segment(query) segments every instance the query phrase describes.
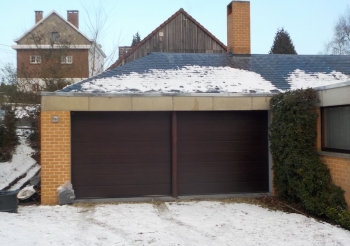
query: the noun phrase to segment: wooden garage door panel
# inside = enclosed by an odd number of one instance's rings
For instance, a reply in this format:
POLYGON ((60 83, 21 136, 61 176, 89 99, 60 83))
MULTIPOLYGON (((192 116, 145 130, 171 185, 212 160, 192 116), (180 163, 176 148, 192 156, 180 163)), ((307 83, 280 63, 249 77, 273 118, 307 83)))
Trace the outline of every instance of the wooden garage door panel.
MULTIPOLYGON (((90 124, 84 128, 86 129, 78 129, 75 134, 84 134, 84 132, 79 132, 82 131, 91 131, 93 135, 96 128, 103 128, 108 127, 110 131, 109 132, 134 132, 136 128, 140 126, 134 122, 124 121, 125 125, 117 124, 113 124, 113 121, 108 121, 103 123, 99 123, 96 121, 92 121, 94 122, 88 123, 90 124)), ((145 124, 143 124, 143 129, 144 127, 145 131, 156 133, 157 132, 167 132, 169 129, 163 125, 159 122, 153 121, 149 121, 151 122, 145 122, 145 124)), ((102 132, 103 136, 107 136, 108 132, 102 132)), ((137 121, 140 125, 140 120, 134 120, 137 121)), ((115 119, 115 121, 121 120, 123 119, 115 119)))
MULTIPOLYGON (((204 122, 207 124, 203 124, 204 121, 201 121, 197 119, 194 119, 193 122, 184 122, 181 126, 183 129, 183 133, 191 132, 189 131, 193 127, 197 127, 201 124, 201 131, 203 132, 230 131, 233 129, 239 129, 240 133, 242 131, 250 131, 254 127, 258 130, 262 130, 262 129, 261 125, 258 125, 254 122, 246 120, 219 120, 211 119, 204 122)), ((182 119, 185 120, 191 120, 191 118, 187 119, 182 119)))
POLYGON ((244 165, 244 162, 251 161, 258 161, 263 160, 265 164, 265 160, 268 156, 268 153, 261 153, 257 151, 241 151, 219 152, 207 152, 198 150, 195 152, 184 152, 179 155, 178 161, 184 165, 187 163, 200 162, 243 162, 238 165, 244 165))
POLYGON ((113 197, 159 195, 170 195, 171 191, 171 116, 169 112, 72 112, 72 181, 77 198, 98 197, 113 197))
POLYGON ((251 170, 253 171, 246 172, 242 171, 228 172, 215 172, 187 173, 182 173, 182 174, 179 178, 179 182, 182 184, 195 184, 216 183, 223 183, 250 182, 252 181, 251 177, 253 176, 255 177, 254 182, 256 182, 256 179, 260 180, 265 180, 264 173, 265 170, 251 170))
POLYGON ((252 140, 259 141, 265 141, 266 139, 262 140, 258 138, 263 134, 266 133, 266 129, 258 131, 256 129, 248 131, 244 131, 244 133, 243 134, 241 130, 235 130, 233 129, 225 131, 221 131, 220 129, 214 129, 211 131, 193 131, 185 129, 183 129, 178 133, 178 137, 183 141, 193 141, 194 139, 197 141, 208 141, 206 140, 210 139, 213 141, 232 141, 233 138, 236 141, 254 141, 252 140), (215 131, 214 135, 213 131, 215 131))
POLYGON ((124 163, 102 164, 86 164, 82 165, 76 164, 72 167, 72 172, 78 172, 82 175, 104 175, 109 174, 114 172, 117 167, 118 169, 118 175, 122 175, 143 174, 147 175, 150 174, 161 174, 165 173, 169 171, 168 167, 162 163, 124 163), (148 168, 145 168, 144 165, 147 165, 148 168), (115 166, 118 165, 118 167, 115 166))
POLYGON ((255 141, 250 139, 244 139, 246 140, 238 141, 213 141, 209 145, 207 141, 187 141, 189 142, 184 141, 178 148, 181 153, 189 152, 230 152, 253 151, 258 147, 260 147, 264 140, 258 139, 260 140, 255 141))
POLYGON ((251 120, 255 121, 258 113, 262 116, 266 114, 266 111, 199 111, 195 112, 191 111, 193 112, 178 112, 178 114, 182 114, 181 117, 184 121, 185 124, 190 124, 196 121, 205 122, 215 121, 214 122, 220 121, 231 120, 242 121, 246 120, 251 121, 251 120))
POLYGON ((120 197, 136 197, 143 196, 151 190, 156 194, 161 195, 169 195, 169 190, 167 185, 161 185, 158 184, 154 185, 133 185, 111 186, 87 186, 81 187, 83 186, 74 187, 75 194, 80 194, 80 197, 93 198, 99 198, 103 197, 107 198, 120 197))
MULTIPOLYGON (((155 133, 154 131, 130 131, 129 130, 128 135, 124 135, 120 134, 120 131, 110 131, 109 133, 99 137, 97 135, 94 141, 99 143, 100 142, 161 142, 165 143, 169 140, 169 136, 166 134, 166 131, 160 131, 160 130, 155 133)), ((86 130, 82 129, 79 129, 73 133, 72 131, 72 133, 73 139, 79 139, 79 142, 82 143, 91 140, 91 136, 87 136, 85 133, 86 130)))
POLYGON ((178 112, 178 191, 180 195, 224 193, 249 192, 268 192, 268 166, 267 111, 252 111, 224 112, 178 112))
MULTIPOLYGON (((222 183, 224 182, 216 183, 202 183, 198 185, 199 184, 179 184, 178 190, 186 191, 186 194, 214 194, 237 193, 254 193, 254 191, 263 189, 260 186, 260 182, 251 181, 249 182, 240 182, 222 183), (204 193, 202 192, 205 191, 204 193)), ((269 180, 265 179, 260 181, 265 183, 269 180)))
POLYGON ((135 149, 139 150, 138 153, 149 153, 156 149, 159 153, 168 153, 171 147, 170 142, 146 142, 148 141, 142 142, 129 142, 109 141, 105 141, 103 145, 101 142, 93 141, 95 142, 87 142, 79 143, 80 147, 84 149, 88 152, 92 151, 97 152, 101 154, 116 153, 134 153, 135 149))
POLYGON ((95 154, 90 152, 86 154, 82 153, 78 154, 73 153, 72 158, 72 163, 81 164, 104 164, 115 163, 117 159, 117 163, 149 163, 156 162, 165 163, 169 163, 169 166, 171 160, 170 153, 154 153, 156 152, 148 153, 137 153, 135 150, 135 153, 113 153, 103 154, 97 153, 95 154))
POLYGON ((77 176, 76 175, 75 182, 87 184, 94 186, 108 186, 129 185, 156 185, 165 184, 170 185, 170 175, 159 175, 159 173, 147 174, 141 173, 143 174, 114 175, 116 174, 102 175, 93 175, 93 179, 87 175, 83 175, 77 176))
POLYGON ((265 164, 267 164, 263 161, 251 162, 247 161, 246 160, 245 165, 240 165, 240 162, 235 162, 229 161, 231 162, 192 162, 187 165, 185 164, 178 167, 179 172, 184 173, 199 173, 224 172, 243 172, 247 173, 255 171, 265 171, 265 164))

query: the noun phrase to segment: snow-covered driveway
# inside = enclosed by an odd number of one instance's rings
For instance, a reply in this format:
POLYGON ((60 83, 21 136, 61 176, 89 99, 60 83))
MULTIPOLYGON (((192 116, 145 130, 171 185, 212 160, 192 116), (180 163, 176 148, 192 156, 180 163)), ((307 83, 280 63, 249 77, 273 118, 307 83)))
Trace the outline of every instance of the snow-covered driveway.
POLYGON ((350 245, 350 232, 328 224, 319 222, 301 215, 272 211, 253 205, 238 203, 225 203, 209 201, 193 202, 143 203, 132 204, 128 203, 87 206, 20 206, 18 214, 0 213, 0 245, 10 246, 15 245, 39 246, 44 245, 72 245, 76 246, 85 245, 199 245, 294 245, 350 245))

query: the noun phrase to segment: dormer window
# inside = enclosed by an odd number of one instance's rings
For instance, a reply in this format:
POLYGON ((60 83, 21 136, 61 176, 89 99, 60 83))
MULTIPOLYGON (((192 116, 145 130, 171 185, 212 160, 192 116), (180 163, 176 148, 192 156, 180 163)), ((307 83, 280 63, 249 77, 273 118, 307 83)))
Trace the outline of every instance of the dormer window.
POLYGON ((51 34, 52 36, 51 37, 52 43, 58 43, 59 39, 59 33, 57 32, 52 32, 51 34))
POLYGON ((41 64, 41 56, 33 55, 31 55, 30 58, 30 63, 33 64, 41 64))
POLYGON ((72 56, 61 56, 61 64, 72 64, 73 62, 72 56))

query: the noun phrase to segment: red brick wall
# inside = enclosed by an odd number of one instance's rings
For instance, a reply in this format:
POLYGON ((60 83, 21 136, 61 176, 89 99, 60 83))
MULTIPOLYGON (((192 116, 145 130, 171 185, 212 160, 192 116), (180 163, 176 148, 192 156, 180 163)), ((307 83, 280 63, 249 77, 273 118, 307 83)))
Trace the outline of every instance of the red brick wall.
POLYGON ((18 77, 21 78, 85 78, 89 77, 88 50, 79 49, 79 50, 68 49, 63 51, 64 50, 50 50, 50 51, 41 49, 35 50, 36 49, 26 50, 17 50, 17 61, 18 77), (73 64, 61 64, 60 55, 73 56, 73 64), (30 55, 40 55, 42 60, 40 64, 30 64, 30 55))

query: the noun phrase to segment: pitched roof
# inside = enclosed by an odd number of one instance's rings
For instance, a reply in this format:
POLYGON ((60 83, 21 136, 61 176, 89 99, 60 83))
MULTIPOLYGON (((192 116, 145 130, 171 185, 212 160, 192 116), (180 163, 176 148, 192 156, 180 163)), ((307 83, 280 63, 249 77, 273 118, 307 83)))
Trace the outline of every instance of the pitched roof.
POLYGON ((80 34, 84 37, 91 42, 93 42, 93 40, 89 38, 85 35, 77 28, 75 26, 65 19, 55 11, 54 10, 44 18, 38 22, 30 29, 26 32, 20 37, 14 40, 14 42, 18 42, 23 38, 29 33, 31 32, 37 27, 43 23, 47 19, 52 15, 55 14, 59 17, 70 26, 74 29, 80 34))
POLYGON ((200 93, 258 93, 269 94, 296 88, 315 87, 350 81, 350 56, 304 55, 246 55, 220 54, 176 53, 152 53, 152 54, 100 74, 64 88, 60 92, 95 93, 140 94, 177 94, 200 93))
POLYGON ((227 46, 225 45, 210 32, 198 22, 182 8, 181 8, 169 18, 146 37, 142 40, 129 51, 121 57, 113 64, 106 70, 108 70, 112 69, 118 66, 122 63, 122 61, 128 57, 140 47, 154 35, 163 28, 180 14, 182 13, 183 14, 189 19, 193 22, 201 29, 210 37, 218 43, 223 49, 227 50, 227 46))

